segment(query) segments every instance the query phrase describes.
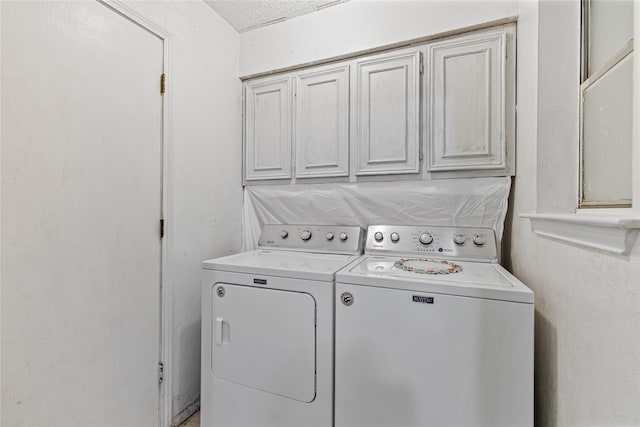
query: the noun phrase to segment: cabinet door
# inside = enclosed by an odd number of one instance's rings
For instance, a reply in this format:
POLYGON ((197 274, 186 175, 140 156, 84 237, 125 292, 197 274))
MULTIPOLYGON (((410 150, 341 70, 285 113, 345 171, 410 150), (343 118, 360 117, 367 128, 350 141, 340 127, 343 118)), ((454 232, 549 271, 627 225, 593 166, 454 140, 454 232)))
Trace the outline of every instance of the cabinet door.
POLYGON ((427 79, 427 125, 428 171, 480 169, 506 169, 506 152, 507 148, 505 107, 506 97, 506 50, 507 34, 503 31, 492 31, 473 35, 453 38, 444 41, 431 43, 427 47, 428 68, 427 79))
POLYGON ((246 153, 245 174, 246 180, 273 179, 282 179, 291 178, 291 85, 289 77, 277 77, 279 78, 247 83, 245 91, 246 112, 245 125, 245 145, 246 153))
POLYGON ((348 165, 349 141, 349 70, 348 65, 338 67, 324 68, 320 70, 316 69, 297 75, 295 127, 296 171, 296 178, 347 176, 349 171, 348 165))
POLYGON ((411 173, 419 173, 419 101, 420 97, 419 82, 420 53, 416 48, 362 59, 356 62, 356 85, 355 96, 357 175, 369 175, 411 173))

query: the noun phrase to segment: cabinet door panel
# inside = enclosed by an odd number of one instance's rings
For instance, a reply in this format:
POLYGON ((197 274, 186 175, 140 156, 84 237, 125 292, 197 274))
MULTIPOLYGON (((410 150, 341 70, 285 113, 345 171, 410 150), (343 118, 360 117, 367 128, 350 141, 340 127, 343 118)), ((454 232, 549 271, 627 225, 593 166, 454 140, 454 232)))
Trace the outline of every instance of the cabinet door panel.
POLYGON ((347 65, 336 68, 317 70, 299 75, 297 81, 295 133, 296 157, 296 177, 300 178, 313 177, 348 176, 349 125, 349 70, 347 65))
POLYGON ((290 127, 291 101, 290 79, 288 77, 275 80, 250 83, 246 86, 246 119, 245 126, 246 148, 246 167, 246 180, 291 178, 291 131, 290 127))
POLYGON ((505 93, 506 35, 503 31, 459 38, 433 43, 427 47, 429 64, 428 81, 428 144, 429 150, 428 171, 476 169, 502 169, 506 167, 505 93))
POLYGON ((420 52, 414 49, 389 55, 382 55, 362 60, 357 62, 356 116, 357 124, 357 144, 358 164, 357 175, 408 173, 419 173, 418 153, 419 149, 419 74, 420 52))

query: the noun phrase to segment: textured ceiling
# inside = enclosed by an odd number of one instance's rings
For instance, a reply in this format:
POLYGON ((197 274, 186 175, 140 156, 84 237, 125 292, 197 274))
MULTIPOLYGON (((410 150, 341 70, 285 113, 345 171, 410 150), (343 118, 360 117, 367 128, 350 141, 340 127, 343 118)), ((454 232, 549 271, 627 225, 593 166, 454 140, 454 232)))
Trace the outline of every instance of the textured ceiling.
POLYGON ((290 18, 309 13, 344 2, 349 0, 204 0, 206 4, 212 8, 239 32, 243 32, 256 28, 283 21, 290 18))

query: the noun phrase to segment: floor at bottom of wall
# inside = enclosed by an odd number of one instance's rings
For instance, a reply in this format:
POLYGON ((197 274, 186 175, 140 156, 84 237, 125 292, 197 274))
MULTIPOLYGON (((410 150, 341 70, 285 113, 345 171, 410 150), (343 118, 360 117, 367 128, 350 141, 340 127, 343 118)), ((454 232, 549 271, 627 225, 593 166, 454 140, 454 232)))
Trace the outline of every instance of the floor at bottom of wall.
POLYGON ((200 412, 198 411, 183 423, 180 427, 200 427, 200 412))

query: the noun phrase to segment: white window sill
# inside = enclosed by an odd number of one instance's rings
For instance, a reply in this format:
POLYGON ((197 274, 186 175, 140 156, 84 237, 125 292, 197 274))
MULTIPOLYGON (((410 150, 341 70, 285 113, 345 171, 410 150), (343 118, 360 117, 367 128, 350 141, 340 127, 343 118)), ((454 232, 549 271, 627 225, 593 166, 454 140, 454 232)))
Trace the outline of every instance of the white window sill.
POLYGON ((574 213, 558 214, 542 213, 520 214, 520 217, 530 219, 532 231, 539 235, 556 239, 587 247, 622 255, 628 254, 633 246, 640 228, 640 216, 622 215, 617 216, 605 214, 588 214, 583 211, 578 214, 574 213))

